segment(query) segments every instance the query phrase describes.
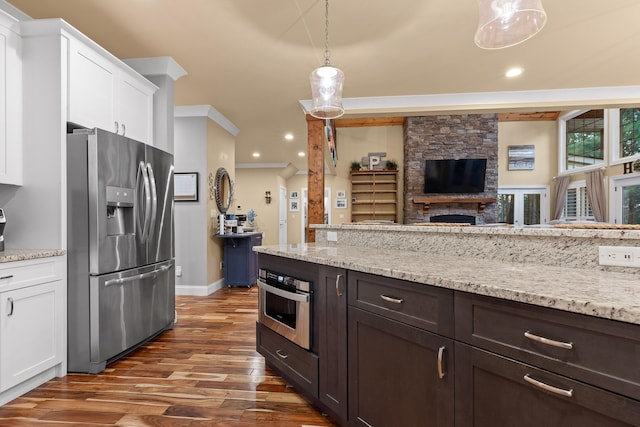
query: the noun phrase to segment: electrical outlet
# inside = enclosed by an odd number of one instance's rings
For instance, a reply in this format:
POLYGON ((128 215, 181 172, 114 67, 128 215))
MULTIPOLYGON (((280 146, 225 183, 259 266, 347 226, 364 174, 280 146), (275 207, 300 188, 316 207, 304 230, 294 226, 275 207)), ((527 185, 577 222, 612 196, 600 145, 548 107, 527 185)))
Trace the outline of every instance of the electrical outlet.
POLYGON ((599 246, 599 264, 602 265, 620 266, 633 267, 640 267, 640 247, 610 246, 599 246))
POLYGON ((335 231, 327 231, 326 237, 328 242, 337 242, 337 232, 335 231))
POLYGON ((181 277, 182 275, 182 267, 180 266, 176 266, 175 269, 175 273, 177 277, 181 277))

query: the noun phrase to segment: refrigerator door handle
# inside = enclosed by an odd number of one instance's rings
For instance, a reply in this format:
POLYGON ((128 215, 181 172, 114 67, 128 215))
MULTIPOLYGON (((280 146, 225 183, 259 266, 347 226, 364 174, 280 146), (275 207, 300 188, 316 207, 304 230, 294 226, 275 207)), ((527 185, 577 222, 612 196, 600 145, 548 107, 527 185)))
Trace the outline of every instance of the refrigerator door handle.
MULTIPOLYGON (((138 227, 142 229, 141 242, 145 243, 148 238, 149 229, 151 217, 151 210, 149 205, 151 204, 151 195, 149 178, 146 167, 143 161, 140 161, 138 168, 138 172, 136 182, 137 188, 139 188, 140 180, 142 176, 143 184, 143 190, 144 202, 142 207, 138 207, 140 213, 140 208, 142 208, 144 215, 144 220, 142 224, 140 224, 140 214, 138 214, 138 227)), ((136 201, 140 204, 140 198, 136 201)))
POLYGON ((151 221, 148 233, 148 241, 152 240, 155 229, 157 216, 157 201, 158 203, 157 194, 157 189, 156 182, 154 174, 153 169, 150 163, 147 163, 147 173, 149 178, 151 190, 151 221))
POLYGON ((104 284, 105 288, 106 287, 118 284, 122 284, 127 282, 136 281, 151 277, 155 277, 160 273, 167 271, 171 267, 165 265, 155 270, 133 276, 121 278, 107 280, 104 284))

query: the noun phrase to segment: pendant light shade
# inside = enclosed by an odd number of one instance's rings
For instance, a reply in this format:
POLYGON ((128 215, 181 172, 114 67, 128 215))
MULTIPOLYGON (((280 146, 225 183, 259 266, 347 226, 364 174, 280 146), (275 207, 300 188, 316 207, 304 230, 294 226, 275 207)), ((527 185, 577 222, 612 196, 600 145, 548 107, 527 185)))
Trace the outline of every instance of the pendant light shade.
POLYGON ((325 64, 314 70, 310 76, 310 80, 312 95, 312 107, 308 114, 320 119, 332 119, 340 117, 344 114, 344 109, 342 105, 342 92, 344 80, 344 73, 339 69, 330 65, 329 40, 328 0, 325 0, 325 64))
POLYGON ((322 119, 331 119, 341 117, 344 113, 344 109, 342 105, 342 92, 344 80, 344 73, 339 69, 330 65, 325 65, 313 70, 310 76, 310 80, 312 93, 312 107, 310 114, 314 117, 322 119))
POLYGON ((547 17, 541 0, 478 0, 479 12, 479 21, 475 39, 476 46, 486 49, 497 49, 509 47, 520 43, 532 37, 544 27, 547 17))

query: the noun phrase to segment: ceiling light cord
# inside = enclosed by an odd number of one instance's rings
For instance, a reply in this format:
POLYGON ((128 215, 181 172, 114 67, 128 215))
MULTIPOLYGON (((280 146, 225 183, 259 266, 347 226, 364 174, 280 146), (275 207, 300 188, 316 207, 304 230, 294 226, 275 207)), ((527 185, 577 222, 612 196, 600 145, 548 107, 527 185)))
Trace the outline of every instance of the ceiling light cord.
POLYGON ((325 51, 324 53, 325 65, 328 66, 330 65, 330 61, 329 40, 329 4, 328 0, 325 0, 325 51))

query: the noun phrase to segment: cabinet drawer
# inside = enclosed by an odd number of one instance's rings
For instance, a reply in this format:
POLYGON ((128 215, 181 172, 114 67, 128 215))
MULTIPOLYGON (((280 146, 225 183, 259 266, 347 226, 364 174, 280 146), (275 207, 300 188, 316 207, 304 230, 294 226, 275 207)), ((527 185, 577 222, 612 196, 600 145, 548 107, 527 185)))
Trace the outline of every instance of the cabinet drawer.
POLYGON ((463 293, 456 293, 455 302, 456 321, 455 339, 485 349, 625 395, 640 400, 640 370, 637 365, 640 352, 640 326, 531 305, 463 293))
POLYGON ((429 331, 450 337, 453 335, 453 292, 449 290, 385 277, 350 271, 348 277, 348 301, 350 305, 429 331))
POLYGON ((60 269, 64 267, 63 263, 59 262, 58 257, 50 257, 37 260, 21 261, 5 263, 0 264, 0 291, 7 291, 28 286, 59 280, 62 276, 60 269))
POLYGON ((455 364, 456 368, 455 395, 456 425, 480 427, 510 426, 527 427, 552 426, 575 427, 624 427, 637 426, 640 419, 640 402, 558 375, 479 349, 456 342, 455 347, 455 364))
POLYGON ((276 369, 280 374, 314 398, 318 398, 318 356, 301 348, 285 338, 260 324, 256 322, 257 332, 257 351, 265 357, 266 362, 276 369))

